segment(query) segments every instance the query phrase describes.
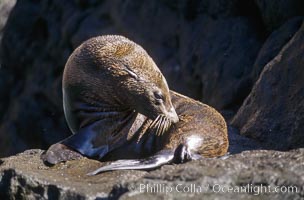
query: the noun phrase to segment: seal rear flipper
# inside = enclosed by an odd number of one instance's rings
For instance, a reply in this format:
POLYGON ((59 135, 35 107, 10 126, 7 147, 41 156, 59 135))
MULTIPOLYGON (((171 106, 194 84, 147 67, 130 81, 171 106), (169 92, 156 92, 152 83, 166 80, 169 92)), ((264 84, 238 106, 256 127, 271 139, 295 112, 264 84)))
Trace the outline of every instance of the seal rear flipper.
POLYGON ((154 169, 161 166, 165 164, 176 163, 174 164, 184 163, 191 160, 198 160, 203 158, 202 156, 196 153, 191 152, 187 145, 181 144, 173 151, 171 150, 163 150, 159 152, 155 155, 144 159, 132 160, 120 160, 113 162, 110 164, 102 167, 94 171, 87 174, 88 175, 95 175, 102 172, 117 170, 141 170, 154 169))
POLYGON ((173 163, 177 164, 182 163, 184 163, 193 160, 198 160, 203 158, 202 156, 196 153, 192 152, 188 146, 189 145, 181 144, 175 149, 174 154, 173 163))
POLYGON ((88 175, 92 176, 102 172, 108 171, 119 170, 142 170, 153 169, 172 162, 174 157, 174 152, 169 150, 164 150, 162 151, 161 151, 155 155, 144 159, 132 160, 120 160, 113 162, 110 164, 106 166, 101 167, 94 171, 87 174, 88 175))

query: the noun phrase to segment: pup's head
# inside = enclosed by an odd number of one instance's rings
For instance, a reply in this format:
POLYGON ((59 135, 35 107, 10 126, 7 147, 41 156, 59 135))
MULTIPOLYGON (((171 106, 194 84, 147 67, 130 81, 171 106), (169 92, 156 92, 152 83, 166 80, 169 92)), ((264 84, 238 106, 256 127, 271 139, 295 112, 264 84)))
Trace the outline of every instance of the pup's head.
POLYGON ((172 104, 167 83, 163 75, 154 62, 142 47, 122 36, 113 36, 109 35, 93 38, 87 41, 77 49, 82 57, 78 57, 76 52, 73 58, 77 60, 79 66, 83 66, 83 70, 91 77, 86 79, 86 81, 90 80, 91 88, 98 84, 98 89, 103 91, 95 91, 95 93, 99 93, 104 95, 107 98, 111 97, 111 102, 115 102, 122 106, 128 107, 154 120, 160 115, 165 117, 175 124, 178 120, 178 117, 172 104))

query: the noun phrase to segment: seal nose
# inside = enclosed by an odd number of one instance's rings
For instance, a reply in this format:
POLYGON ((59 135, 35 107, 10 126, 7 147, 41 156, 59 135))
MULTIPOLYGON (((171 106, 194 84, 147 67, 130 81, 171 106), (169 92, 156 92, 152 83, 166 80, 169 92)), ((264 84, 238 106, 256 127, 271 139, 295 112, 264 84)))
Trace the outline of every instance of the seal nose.
POLYGON ((179 120, 178 116, 173 106, 172 106, 169 111, 168 114, 167 118, 169 118, 173 123, 177 123, 179 120))

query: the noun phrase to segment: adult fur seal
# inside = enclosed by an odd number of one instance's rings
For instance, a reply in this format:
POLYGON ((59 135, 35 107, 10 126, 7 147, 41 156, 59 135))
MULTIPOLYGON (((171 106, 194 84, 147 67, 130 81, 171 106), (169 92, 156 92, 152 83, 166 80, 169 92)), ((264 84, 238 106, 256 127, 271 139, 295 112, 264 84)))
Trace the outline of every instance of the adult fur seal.
POLYGON ((179 163, 203 157, 216 157, 224 155, 227 151, 228 146, 227 129, 225 121, 221 115, 214 109, 190 98, 169 90, 166 80, 154 62, 142 47, 124 37, 110 35, 96 37, 88 40, 78 47, 68 59, 63 76, 63 101, 65 117, 73 135, 66 139, 50 147, 42 159, 52 164, 77 158, 83 155, 92 158, 102 160, 118 160, 89 174, 93 175, 103 171, 123 169, 148 169, 172 162, 179 163))

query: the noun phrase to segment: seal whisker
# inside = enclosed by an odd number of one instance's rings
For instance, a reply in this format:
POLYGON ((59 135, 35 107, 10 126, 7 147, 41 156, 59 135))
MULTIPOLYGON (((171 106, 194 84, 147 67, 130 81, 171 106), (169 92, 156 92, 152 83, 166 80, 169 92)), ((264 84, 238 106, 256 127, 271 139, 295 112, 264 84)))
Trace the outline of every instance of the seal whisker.
POLYGON ((165 118, 164 125, 164 129, 166 132, 168 125, 168 120, 169 119, 165 118))
POLYGON ((160 131, 162 119, 162 117, 160 117, 157 123, 157 127, 155 135, 156 134, 158 137, 160 135, 160 131))
POLYGON ((166 131, 167 118, 164 116, 161 124, 161 135, 163 135, 166 131))
POLYGON ((171 120, 168 119, 168 130, 170 128, 172 124, 171 120))
POLYGON ((158 115, 156 119, 151 123, 149 127, 152 128, 156 125, 160 117, 160 115, 158 115))
POLYGON ((167 120, 164 121, 163 130, 163 132, 164 134, 167 130, 167 120))
POLYGON ((165 116, 162 115, 160 119, 160 122, 159 123, 157 135, 159 136, 163 134, 164 132, 164 124, 166 119, 165 116))
POLYGON ((158 121, 155 128, 155 133, 153 134, 158 135, 159 127, 159 121, 158 121))
POLYGON ((165 131, 168 131, 171 125, 171 121, 167 118, 166 117, 165 131))
POLYGON ((164 132, 168 131, 171 125, 171 121, 167 118, 165 118, 165 128, 164 132))
POLYGON ((168 119, 164 116, 163 116, 161 124, 161 134, 162 134, 166 131, 165 129, 166 123, 166 119, 168 119))

